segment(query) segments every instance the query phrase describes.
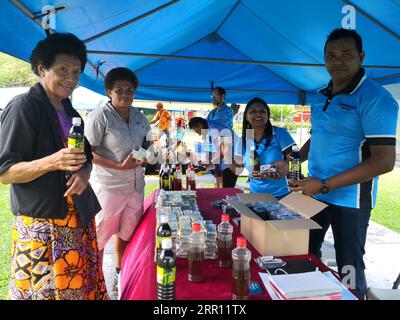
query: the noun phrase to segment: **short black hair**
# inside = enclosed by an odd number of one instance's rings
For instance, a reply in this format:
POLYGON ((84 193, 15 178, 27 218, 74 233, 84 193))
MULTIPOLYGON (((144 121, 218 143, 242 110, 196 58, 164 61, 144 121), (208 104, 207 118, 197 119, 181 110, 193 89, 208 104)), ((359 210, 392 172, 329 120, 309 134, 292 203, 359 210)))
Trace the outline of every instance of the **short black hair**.
POLYGON ((362 39, 360 35, 354 30, 341 28, 337 28, 330 32, 330 33, 327 37, 324 48, 324 53, 328 42, 337 40, 345 38, 350 38, 354 39, 358 52, 361 53, 362 51, 362 39))
POLYGON ((190 119, 189 123, 189 127, 190 129, 194 129, 195 126, 196 128, 199 124, 201 125, 203 129, 208 129, 208 123, 206 119, 199 117, 194 117, 190 119))
POLYGON ((224 88, 220 87, 216 87, 211 90, 214 91, 214 90, 218 91, 219 94, 222 95, 226 96, 226 92, 224 88))
POLYGON ((74 35, 70 33, 53 33, 48 36, 44 39, 38 42, 36 46, 33 50, 29 59, 31 66, 32 70, 35 74, 39 76, 38 66, 41 64, 47 69, 48 69, 52 66, 57 55, 62 54, 67 54, 76 57, 80 60, 81 64, 81 72, 83 72, 87 61, 87 54, 86 47, 83 41, 79 39, 74 35))
POLYGON ((131 82, 134 88, 134 90, 136 90, 138 86, 138 79, 135 73, 129 69, 127 68, 122 67, 118 67, 109 71, 106 76, 104 82, 106 93, 108 90, 112 90, 116 81, 123 80, 131 82))

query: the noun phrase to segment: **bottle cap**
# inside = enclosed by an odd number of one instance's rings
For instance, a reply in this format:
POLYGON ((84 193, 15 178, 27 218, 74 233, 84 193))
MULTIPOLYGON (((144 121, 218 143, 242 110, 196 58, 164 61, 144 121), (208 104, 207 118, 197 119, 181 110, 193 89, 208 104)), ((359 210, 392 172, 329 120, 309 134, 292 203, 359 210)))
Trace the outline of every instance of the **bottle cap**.
POLYGON ((221 217, 221 221, 224 222, 229 222, 230 218, 228 214, 222 214, 221 217))
POLYGON ((81 118, 77 117, 73 117, 72 122, 73 125, 77 125, 80 126, 81 124, 81 118))
POLYGON ((161 215, 160 218, 161 223, 168 223, 169 221, 169 217, 166 215, 161 215))
POLYGON ((194 223, 192 226, 192 231, 197 232, 199 232, 201 229, 201 225, 198 223, 194 223))
POLYGON ((246 247, 247 243, 247 241, 245 237, 238 237, 237 240, 237 246, 242 247, 246 247))
POLYGON ((162 249, 171 249, 172 247, 172 239, 168 238, 169 239, 164 239, 163 238, 162 243, 161 245, 162 249))

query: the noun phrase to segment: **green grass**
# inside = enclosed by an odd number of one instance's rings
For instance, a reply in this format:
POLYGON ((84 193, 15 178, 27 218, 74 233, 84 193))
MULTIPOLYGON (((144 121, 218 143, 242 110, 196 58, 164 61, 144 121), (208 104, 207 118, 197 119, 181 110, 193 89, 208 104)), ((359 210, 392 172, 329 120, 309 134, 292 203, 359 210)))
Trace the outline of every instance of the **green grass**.
POLYGON ((0 298, 5 298, 8 290, 8 286, 10 271, 11 245, 11 234, 14 217, 10 210, 10 204, 9 187, 4 185, 0 184, 0 262, 0 298))
MULTIPOLYGON (((400 168, 396 168, 391 172, 380 177, 377 206, 372 212, 372 220, 385 226, 390 229, 400 233, 400 202, 397 200, 400 193, 400 168)), ((11 231, 14 218, 10 210, 9 187, 0 184, 0 272, 0 299, 5 297, 7 292, 10 272, 11 238, 11 231)), ((152 191, 158 188, 158 184, 150 184, 145 186, 145 196, 149 195, 152 191)), ((239 182, 246 182, 247 177, 240 177, 239 182)))

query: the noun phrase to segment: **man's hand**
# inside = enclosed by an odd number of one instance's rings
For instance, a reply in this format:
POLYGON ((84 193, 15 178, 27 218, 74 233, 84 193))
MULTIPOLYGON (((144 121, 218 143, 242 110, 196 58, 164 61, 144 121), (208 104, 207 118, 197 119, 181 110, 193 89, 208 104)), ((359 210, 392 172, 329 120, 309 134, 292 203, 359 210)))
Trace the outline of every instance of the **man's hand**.
POLYGON ((293 187, 289 187, 289 190, 294 191, 301 191, 304 193, 303 194, 311 196, 320 193, 321 180, 309 177, 308 177, 301 180, 290 180, 288 181, 289 185, 293 185, 293 187))

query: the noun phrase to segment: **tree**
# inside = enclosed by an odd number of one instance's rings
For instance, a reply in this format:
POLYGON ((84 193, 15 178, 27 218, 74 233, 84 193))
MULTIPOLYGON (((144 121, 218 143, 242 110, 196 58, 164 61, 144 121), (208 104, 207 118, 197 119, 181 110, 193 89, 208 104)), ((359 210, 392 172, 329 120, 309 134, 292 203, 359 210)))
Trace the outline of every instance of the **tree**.
POLYGON ((270 106, 270 116, 272 120, 279 121, 287 121, 292 119, 292 114, 294 110, 295 109, 287 105, 272 105, 274 106, 270 106))
POLYGON ((29 64, 23 61, 0 52, 0 87, 8 87, 27 86, 31 86, 38 81, 37 77, 32 72, 29 64))

